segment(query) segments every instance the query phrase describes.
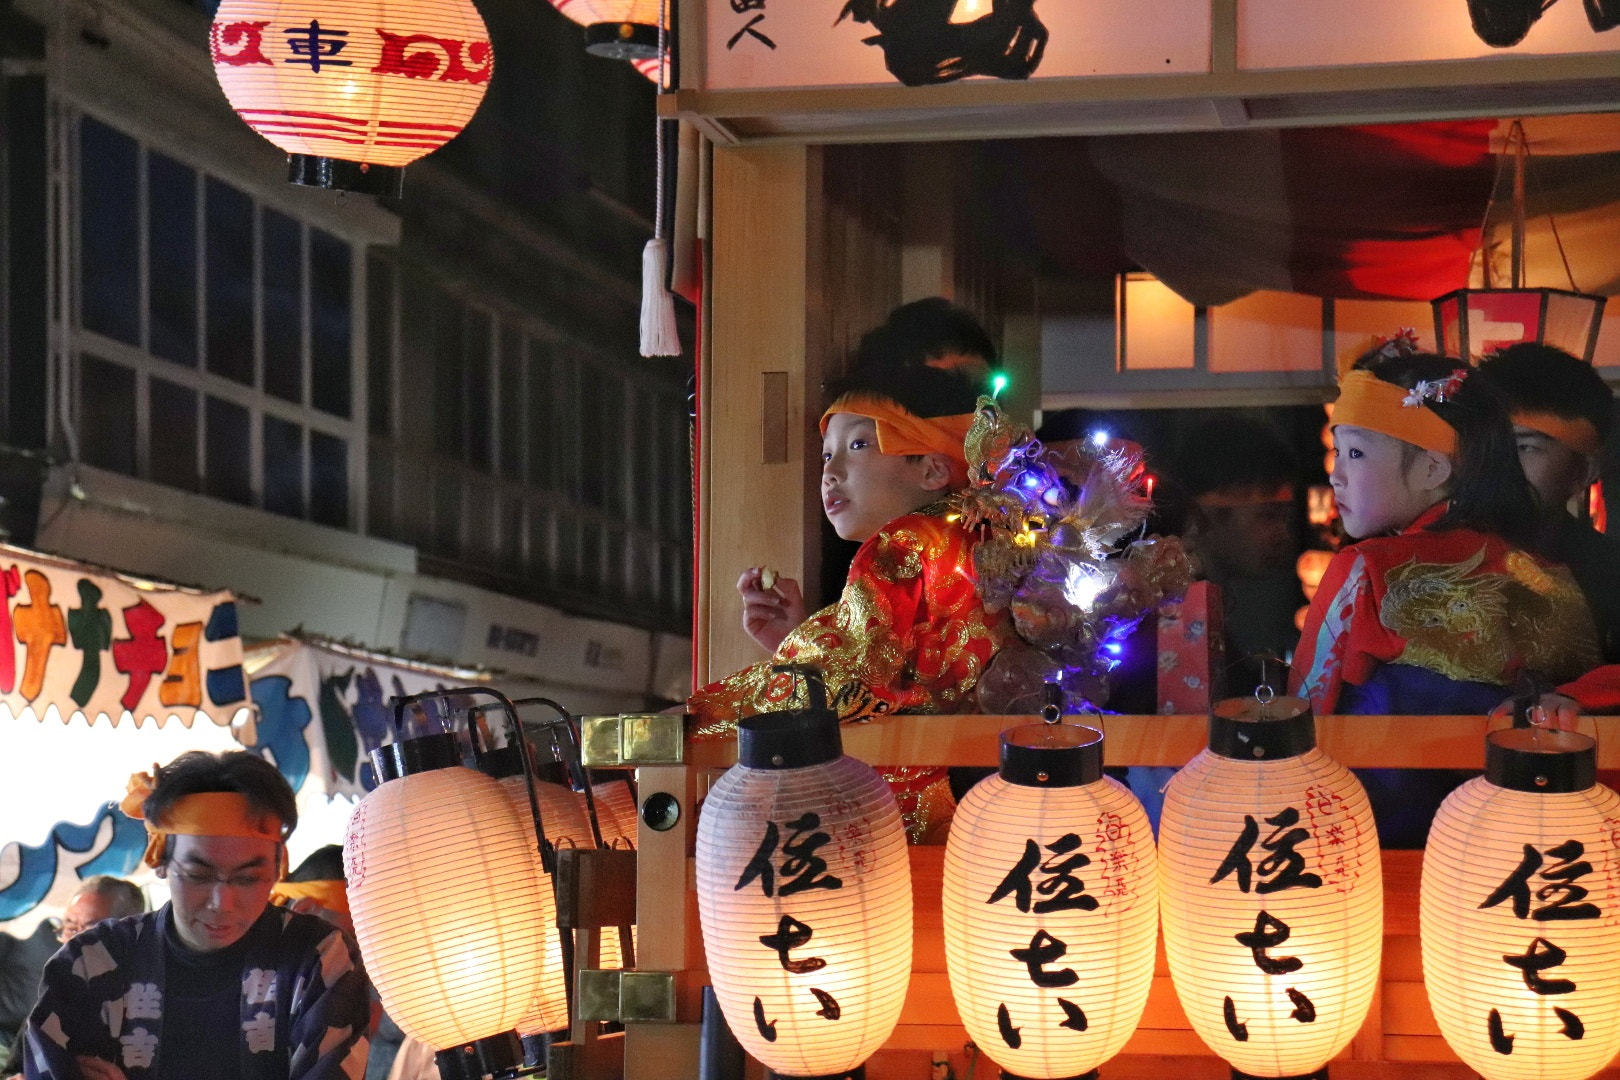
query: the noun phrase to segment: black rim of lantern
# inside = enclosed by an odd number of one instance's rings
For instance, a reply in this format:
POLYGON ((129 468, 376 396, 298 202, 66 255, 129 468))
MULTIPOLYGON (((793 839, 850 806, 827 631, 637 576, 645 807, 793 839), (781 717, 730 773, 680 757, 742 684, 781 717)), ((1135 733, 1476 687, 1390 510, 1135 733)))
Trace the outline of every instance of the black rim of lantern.
POLYGON ((338 158, 291 153, 288 157, 288 181, 293 184, 397 199, 403 196, 404 166, 377 165, 338 158))
POLYGON ((655 25, 630 22, 602 22, 587 25, 585 29, 586 51, 590 54, 616 60, 631 61, 656 59, 659 55, 659 30, 655 25))
POLYGON ((1584 791, 1596 784, 1596 741, 1585 734, 1535 727, 1516 727, 1489 732, 1486 737, 1486 779, 1494 785, 1510 790, 1540 794, 1560 794, 1584 791))
POLYGON ((748 768, 777 770, 809 767, 837 760, 843 753, 838 715, 827 704, 824 680, 818 668, 806 665, 779 665, 773 667, 773 673, 793 675, 796 691, 798 679, 804 681, 808 703, 806 708, 757 714, 738 721, 738 763, 748 768))
POLYGON ((1208 744, 1210 751, 1219 757, 1244 761, 1273 761, 1299 756, 1316 747, 1314 716, 1309 702, 1301 698, 1272 695, 1267 687, 1253 697, 1225 699, 1215 704, 1210 713, 1208 744))
POLYGON ((1103 776, 1104 732, 1090 727, 1066 724, 1053 719, 1043 723, 1022 726, 1004 731, 1001 736, 999 775, 1007 783, 1019 786, 1046 788, 1077 787, 1095 782, 1103 776))

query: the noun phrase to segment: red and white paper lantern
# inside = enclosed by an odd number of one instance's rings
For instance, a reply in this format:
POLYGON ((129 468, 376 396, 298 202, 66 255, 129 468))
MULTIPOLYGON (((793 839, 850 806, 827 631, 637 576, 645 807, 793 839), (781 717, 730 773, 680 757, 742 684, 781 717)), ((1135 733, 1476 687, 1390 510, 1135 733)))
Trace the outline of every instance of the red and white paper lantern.
POLYGON ((1486 774, 1469 781, 1449 795, 1436 814, 1425 851, 1420 899, 1420 924, 1425 986, 1441 1034, 1467 1065, 1488 1080, 1584 1080, 1605 1067, 1620 1048, 1620 796, 1595 781, 1595 742, 1578 733, 1513 729, 1488 736, 1486 774))
POLYGON ((289 154, 290 178, 295 182, 397 195, 402 167, 447 143, 466 126, 483 98, 493 71, 494 57, 486 29, 471 0, 222 0, 211 29, 211 52, 217 79, 232 107, 250 127, 289 154))
POLYGON ((1040 723, 1003 733, 1000 771, 968 791, 955 813, 945 854, 942 889, 946 957, 952 994, 964 1025, 976 1045, 1010 1075, 1034 1080, 1079 1077, 1120 1052, 1140 1020, 1152 982, 1158 918, 1158 886, 1152 828, 1139 802, 1125 787, 1102 774, 1102 733, 1086 727, 1040 723))
POLYGON ((814 706, 810 711, 752 717, 740 723, 738 763, 717 782, 702 805, 696 840, 696 874, 701 926, 714 990, 728 1024, 749 1054, 783 1077, 839 1077, 861 1066, 888 1038, 898 1021, 910 978, 912 937, 912 896, 904 830, 894 795, 871 767, 842 754, 837 716, 814 706))
POLYGON ((1219 702, 1211 716, 1209 744, 1168 785, 1159 831, 1161 910, 1166 953, 1177 994, 1194 1031, 1213 1051, 1242 1073, 1254 1077, 1314 1076, 1360 1029, 1376 988, 1381 957, 1383 904, 1379 845, 1370 805, 1359 780, 1315 746, 1314 722, 1308 703, 1296 698, 1279 698, 1264 704, 1251 698, 1219 702))

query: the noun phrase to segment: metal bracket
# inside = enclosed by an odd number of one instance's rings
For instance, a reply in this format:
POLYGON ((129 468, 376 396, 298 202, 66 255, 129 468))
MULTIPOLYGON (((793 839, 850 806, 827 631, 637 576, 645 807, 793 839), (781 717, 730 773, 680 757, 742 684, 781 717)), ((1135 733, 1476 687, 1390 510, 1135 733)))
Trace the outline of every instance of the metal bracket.
POLYGON ((673 972, 580 969, 576 981, 576 1001, 579 1021, 625 1022, 673 1022, 676 1018, 676 980, 673 972))
POLYGON ((581 717, 581 749, 583 764, 589 768, 614 768, 679 765, 684 762, 685 734, 685 716, 678 714, 655 713, 581 717))

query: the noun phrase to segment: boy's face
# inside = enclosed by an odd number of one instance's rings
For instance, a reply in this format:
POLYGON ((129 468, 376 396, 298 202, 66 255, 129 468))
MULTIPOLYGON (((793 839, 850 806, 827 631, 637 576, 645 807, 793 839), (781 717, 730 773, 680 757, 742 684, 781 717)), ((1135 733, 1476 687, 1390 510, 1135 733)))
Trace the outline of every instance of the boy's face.
POLYGON ((948 473, 944 474, 933 454, 915 458, 881 453, 878 444, 874 419, 849 413, 835 413, 829 420, 823 443, 822 501, 826 515, 842 539, 864 542, 894 519, 909 514, 937 499, 948 483, 948 473))
POLYGON ((1390 436, 1353 425, 1343 424, 1334 426, 1335 461, 1330 478, 1339 512, 1347 535, 1359 540, 1403 529, 1445 495, 1443 483, 1437 487, 1424 476, 1427 451, 1411 456, 1402 453, 1407 444, 1390 436))
POLYGON ((1570 500, 1584 491, 1595 479, 1595 468, 1591 459, 1548 435, 1527 427, 1515 425, 1514 430, 1518 456, 1523 471, 1534 489, 1540 506, 1546 513, 1561 513, 1570 500))

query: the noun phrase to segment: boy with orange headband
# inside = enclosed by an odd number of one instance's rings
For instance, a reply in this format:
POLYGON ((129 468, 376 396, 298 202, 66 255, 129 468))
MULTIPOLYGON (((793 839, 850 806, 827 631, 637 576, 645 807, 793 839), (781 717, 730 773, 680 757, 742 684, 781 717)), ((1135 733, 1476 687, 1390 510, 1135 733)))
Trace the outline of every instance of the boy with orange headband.
POLYGON ((1519 460, 1536 494, 1543 527, 1542 547, 1549 557, 1567 566, 1582 589, 1595 616, 1605 663, 1620 664, 1620 540, 1612 533, 1605 535, 1567 512, 1568 503, 1583 496, 1600 477, 1602 451, 1612 423, 1616 396, 1591 365, 1555 347, 1526 342, 1502 350, 1483 362, 1479 371, 1503 392, 1510 403, 1519 460))
POLYGON ((293 792, 270 763, 250 753, 188 753, 161 769, 133 777, 121 809, 146 823, 149 840, 144 861, 171 885, 171 901, 156 913, 102 923, 71 940, 47 963, 41 997, 28 1019, 24 1074, 31 1080, 361 1080, 366 1064, 370 989, 356 947, 343 932, 320 918, 269 905, 271 890, 286 868, 285 840, 298 822, 293 792))
MULTIPOLYGON (((1340 551, 1331 562, 1310 606, 1293 664, 1292 688, 1320 714, 1486 714, 1508 696, 1520 672, 1530 669, 1553 684, 1576 677, 1597 663, 1596 636, 1584 598, 1569 573, 1529 553, 1535 530, 1534 498, 1517 462, 1506 408, 1495 388, 1458 361, 1416 352, 1401 338, 1366 355, 1343 377, 1332 419, 1336 458, 1331 480, 1346 533, 1360 541, 1340 551)), ((1435 806, 1462 776, 1447 770, 1363 770, 1385 847, 1421 847, 1435 806)))
MULTIPOLYGON (((981 673, 1001 646, 1016 639, 1006 617, 987 613, 976 589, 972 558, 975 537, 947 517, 944 500, 968 481, 964 442, 995 353, 987 335, 967 313, 935 298, 904 306, 862 341, 850 376, 828 388, 833 402, 821 419, 823 439, 822 502, 839 537, 860 542, 839 601, 806 619, 797 584, 751 568, 738 584, 745 602, 744 628, 775 657, 743 669, 697 692, 687 704, 701 738, 729 737, 741 717, 793 707, 794 677, 771 672, 774 664, 814 665, 826 678, 830 705, 847 721, 892 712, 977 712, 974 690, 981 673)), ((889 768, 882 770, 896 793, 914 843, 946 822, 954 808, 945 769, 889 768)))

